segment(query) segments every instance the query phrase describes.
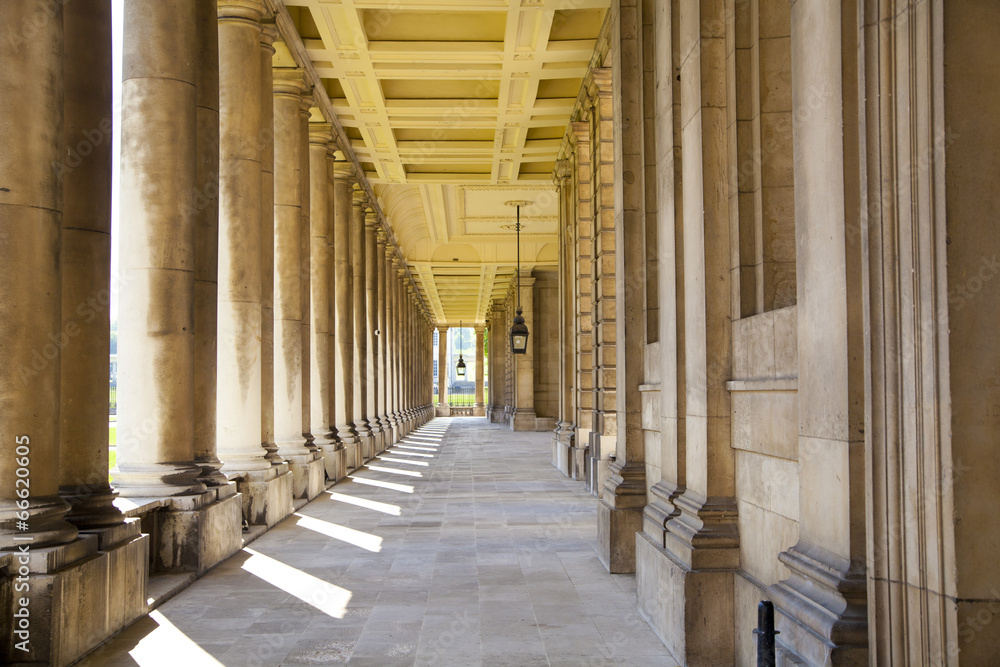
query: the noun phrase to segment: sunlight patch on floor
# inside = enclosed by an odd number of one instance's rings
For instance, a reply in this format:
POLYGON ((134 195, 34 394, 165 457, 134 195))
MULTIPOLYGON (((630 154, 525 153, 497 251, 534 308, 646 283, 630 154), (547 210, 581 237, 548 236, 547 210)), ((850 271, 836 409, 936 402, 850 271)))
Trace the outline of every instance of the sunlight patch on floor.
POLYGON ((400 517, 401 509, 398 505, 389 504, 363 498, 356 497, 332 491, 327 491, 328 495, 334 500, 377 511, 386 514, 400 517))
POLYGON ((415 488, 411 485, 407 485, 390 482, 386 482, 368 478, 360 477, 353 475, 348 476, 355 482, 371 486, 374 486, 406 493, 413 493, 415 488))
POLYGON ((297 525, 340 541, 354 545, 371 552, 377 553, 381 551, 382 538, 378 536, 298 513, 293 514, 299 518, 297 525))
POLYGON ((242 564, 241 568, 274 586, 294 596, 331 617, 340 619, 344 618, 347 606, 352 596, 351 591, 332 584, 249 548, 243 548, 244 552, 252 556, 242 564))
POLYGON ((128 654, 140 667, 164 667, 187 663, 191 665, 218 666, 223 665, 170 622, 160 611, 154 610, 147 615, 157 623, 158 627, 142 639, 138 643, 128 654))

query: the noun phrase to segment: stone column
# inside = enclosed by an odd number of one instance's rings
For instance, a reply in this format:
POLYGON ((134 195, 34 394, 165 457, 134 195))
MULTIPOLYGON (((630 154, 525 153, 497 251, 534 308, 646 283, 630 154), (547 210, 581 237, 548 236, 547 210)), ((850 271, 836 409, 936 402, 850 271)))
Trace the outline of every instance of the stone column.
POLYGON ((681 154, 684 189, 683 232, 686 421, 685 491, 673 501, 680 513, 668 521, 664 536, 667 559, 659 563, 663 598, 683 601, 673 613, 661 636, 678 637, 669 647, 679 662, 713 664, 731 662, 734 650, 734 571, 740 565, 730 399, 726 383, 732 376, 731 321, 734 317, 730 248, 737 240, 731 238, 729 189, 732 161, 727 142, 717 140, 728 132, 727 79, 707 63, 722 62, 728 49, 724 23, 717 19, 725 13, 724 1, 715 0, 694 8, 692 18, 681 23, 681 44, 691 44, 681 61, 680 79, 697 83, 683 90, 680 107, 682 140, 681 154), (718 602, 709 608, 698 601, 708 595, 718 602))
MULTIPOLYGON (((217 442, 225 474, 259 470, 264 477, 270 465, 261 446, 261 434, 254 424, 261 411, 261 316, 263 311, 261 288, 261 223, 262 215, 261 174, 262 148, 259 143, 262 127, 261 55, 266 41, 259 22, 263 11, 263 4, 262 3, 223 2, 219 7, 220 79, 220 214, 219 257, 217 442)), ((264 211, 264 219, 269 220, 269 211, 264 211)))
MULTIPOLYGON (((80 528, 121 524, 124 517, 112 504, 114 498, 108 480, 108 453, 106 361, 109 346, 111 179, 111 120, 112 116, 111 3, 94 3, 82 10, 79 2, 63 7, 65 48, 64 75, 67 83, 62 114, 52 109, 55 118, 64 118, 64 156, 55 165, 62 184, 61 303, 61 337, 69 344, 61 345, 59 392, 59 492, 72 508, 67 518, 80 528)), ((8 122, 16 126, 20 118, 9 118, 8 122)))
POLYGON ((302 410, 303 373, 302 334, 302 211, 302 191, 309 186, 307 175, 301 169, 303 162, 300 111, 305 83, 303 71, 298 69, 275 69, 274 74, 274 243, 274 433, 279 455, 289 462, 293 477, 293 498, 305 498, 310 491, 310 465, 315 459, 303 435, 302 410))
MULTIPOLYGON (((635 572, 635 536, 642 526, 643 509, 646 505, 645 438, 642 427, 642 400, 640 389, 643 380, 646 337, 645 295, 645 210, 644 125, 639 123, 625 131, 621 123, 615 123, 615 181, 622 192, 621 209, 615 209, 614 240, 615 275, 624 278, 615 281, 616 456, 609 468, 610 477, 604 484, 598 509, 598 556, 611 573, 635 572)), ((640 1, 620 0, 618 22, 612 32, 612 41, 620 47, 613 64, 615 118, 643 118, 643 38, 640 1)), ((724 379, 720 390, 725 393, 724 379)))
POLYGON ((398 254, 394 253, 391 259, 392 267, 393 321, 393 330, 392 335, 394 354, 394 373, 395 379, 393 388, 394 400, 394 410, 393 419, 399 438, 406 434, 402 418, 403 403, 402 398, 403 370, 402 361, 404 354, 402 346, 402 326, 404 315, 404 305, 401 298, 401 279, 398 254))
POLYGON ((204 493, 205 487, 197 478, 202 469, 194 464, 194 364, 195 196, 197 165, 196 66, 197 43, 195 3, 190 0, 168 6, 134 2, 127 5, 123 83, 121 191, 121 312, 126 313, 119 330, 119 405, 116 486, 124 496, 168 496, 204 493))
POLYGON ((490 331, 490 342, 491 346, 490 361, 491 372, 490 383, 490 408, 489 415, 491 423, 500 423, 503 417, 506 389, 506 382, 507 352, 509 348, 509 328, 505 316, 505 309, 499 301, 494 301, 491 308, 490 331))
POLYGON ((273 467, 262 444, 264 418, 262 407, 262 315, 266 306, 262 288, 266 280, 262 266, 270 253, 262 251, 263 227, 271 225, 271 211, 261 209, 269 200, 262 193, 264 151, 270 143, 270 129, 263 125, 263 104, 270 104, 270 90, 265 96, 261 66, 271 38, 263 33, 260 21, 263 10, 261 1, 233 0, 219 3, 220 87, 220 194, 217 439, 219 456, 223 461, 222 473, 237 481, 242 495, 244 520, 251 524, 272 525, 291 511, 290 479, 282 467, 273 467))
POLYGON ((312 90, 307 81, 307 89, 300 101, 300 129, 299 136, 301 144, 301 198, 300 255, 302 259, 299 269, 300 302, 301 306, 300 331, 302 356, 301 373, 302 387, 300 408, 301 412, 302 434, 306 441, 306 447, 316 454, 320 453, 310 429, 311 419, 311 327, 311 199, 309 171, 310 164, 309 125, 313 103, 312 90))
POLYGON ((345 453, 346 466, 350 469, 356 468, 356 447, 358 439, 354 423, 354 316, 350 243, 353 210, 352 206, 351 173, 350 163, 339 161, 334 166, 334 276, 336 310, 335 325, 335 408, 334 415, 338 440, 345 453))
POLYGON ((379 421, 383 430, 383 450, 392 445, 394 441, 389 416, 389 385, 390 377, 388 355, 389 348, 387 340, 387 275, 385 258, 387 235, 382 227, 378 227, 376 231, 376 241, 375 256, 377 280, 377 348, 379 360, 378 365, 378 411, 379 421))
POLYGON ((378 254, 376 238, 377 217, 373 208, 367 208, 365 215, 364 237, 365 285, 365 312, 367 349, 366 358, 367 377, 366 410, 373 438, 372 449, 372 457, 384 450, 384 436, 379 418, 379 374, 380 370, 378 354, 378 254))
POLYGON ((404 296, 406 308, 405 351, 405 398, 404 403, 409 432, 416 428, 416 403, 415 399, 416 369, 418 359, 416 334, 417 326, 417 318, 414 289, 408 274, 405 279, 405 291, 404 296))
POLYGON ((346 474, 346 452, 336 427, 338 398, 343 392, 341 381, 337 374, 338 341, 337 334, 337 308, 336 251, 335 238, 337 171, 343 163, 337 161, 338 146, 331 141, 327 147, 327 185, 326 189, 327 223, 328 233, 327 237, 328 309, 328 429, 332 448, 323 452, 328 481, 340 481, 346 474))
MULTIPOLYGON (((4 92, 0 100, 0 146, 0 178, 4 184, 0 194, 0 294, 0 346, 7 360, 0 371, 0 404, 2 411, 0 450, 4 460, 0 469, 0 549, 15 549, 24 543, 34 548, 73 541, 78 529, 64 519, 70 506, 59 497, 60 366, 59 339, 69 334, 62 329, 60 246, 62 191, 54 165, 61 165, 64 158, 63 125, 63 42, 62 5, 58 5, 54 19, 45 21, 31 39, 21 42, 9 39, 0 40, 0 83, 4 92), (31 470, 26 509, 17 507, 17 469, 31 470), (27 515, 27 528, 16 524, 27 515)), ((35 15, 43 15, 48 3, 38 0, 0 5, 0 22, 9 27, 27 25, 35 15)))
MULTIPOLYGON (((860 182, 845 180, 845 174, 858 174, 858 78, 864 74, 858 59, 859 19, 838 4, 795 3, 791 10, 792 89, 794 106, 809 113, 793 113, 794 144, 798 365, 799 541, 779 556, 791 575, 768 589, 776 608, 781 643, 790 646, 806 663, 844 665, 868 664, 865 498, 866 363, 863 283, 864 265, 855 226, 862 224, 857 218, 860 182)), ((904 283, 916 280, 909 271, 904 283)))
POLYGON ((572 224, 573 213, 571 168, 569 160, 557 161, 554 179, 558 193, 559 217, 559 306, 560 310, 559 347, 559 418, 553 436, 553 465, 567 476, 573 476, 575 459, 572 452, 573 436, 575 432, 573 390, 575 354, 574 318, 575 302, 572 289, 575 270, 575 263, 573 259, 572 224))
POLYGON ((590 492, 599 496, 610 473, 610 457, 617 447, 617 341, 616 337, 617 291, 615 229, 614 132, 614 108, 613 77, 611 67, 593 68, 590 73, 589 92, 593 107, 588 111, 593 129, 593 140, 588 143, 591 152, 593 200, 592 297, 591 335, 592 349, 593 421, 590 437, 590 475, 587 481, 590 492))
POLYGON ((513 411, 510 423, 511 431, 534 431, 536 427, 536 414, 534 406, 534 348, 538 331, 534 328, 533 289, 535 280, 533 276, 528 275, 520 277, 520 306, 525 323, 529 331, 528 347, 525 354, 513 355, 513 411))
POLYGON ((353 336, 353 368, 354 378, 352 399, 353 403, 354 425, 360 442, 359 465, 372 458, 372 446, 373 436, 368 417, 367 409, 368 375, 367 369, 368 361, 367 356, 368 346, 367 335, 365 243, 364 244, 365 211, 367 204, 367 196, 360 183, 355 185, 352 195, 352 212, 350 224, 350 262, 352 274, 353 336))
POLYGON ((394 362, 396 352, 393 337, 396 316, 394 304, 394 278, 392 265, 393 247, 388 241, 388 236, 382 259, 382 269, 384 273, 385 291, 385 322, 383 332, 386 348, 386 365, 385 369, 386 381, 385 389, 386 399, 386 421, 392 435, 390 443, 398 441, 399 437, 393 417, 395 407, 394 398, 395 371, 394 362))
POLYGON ((195 244, 195 303, 194 320, 195 342, 194 377, 195 385, 195 459, 201 469, 199 479, 208 486, 220 486, 229 482, 220 471, 222 464, 217 455, 216 433, 217 373, 218 266, 219 218, 219 72, 218 9, 198 4, 198 53, 196 77, 197 99, 197 150, 195 244))
POLYGON ((400 353, 397 336, 400 313, 400 307, 398 302, 396 264, 397 259, 395 247, 386 247, 387 304, 388 345, 390 353, 390 383, 388 388, 390 400, 389 420, 392 426, 395 440, 398 442, 402 436, 399 419, 399 398, 398 393, 399 379, 399 359, 400 353))
MULTIPOLYGON (((667 522, 680 513, 673 501, 686 489, 685 434, 686 413, 683 224, 680 125, 680 82, 674 78, 672 85, 657 87, 654 105, 658 110, 655 131, 657 154, 656 172, 660 183, 665 185, 657 189, 657 235, 659 271, 658 275, 660 351, 660 461, 661 479, 652 485, 649 492, 649 503, 644 511, 643 532, 637 543, 637 580, 641 593, 637 601, 647 618, 660 619, 669 617, 659 585, 662 566, 670 557, 664 549, 667 522)), ((679 30, 678 7, 658 6, 655 17, 655 67, 657 72, 674 71, 674 45, 679 30)), ((654 619, 652 624, 662 633, 662 626, 654 619)))
POLYGON ((475 403, 473 407, 473 416, 485 416, 484 388, 484 366, 485 362, 484 347, 484 339, 485 327, 481 325, 474 327, 475 335, 475 361, 476 367, 475 374, 475 403))
MULTIPOLYGON (((274 323, 273 302, 274 280, 274 224, 261 224, 260 261, 261 327, 261 443, 267 453, 265 458, 281 472, 287 472, 288 465, 278 454, 274 439, 274 323)), ((270 222, 274 206, 274 133, 273 74, 272 59, 275 52, 274 43, 279 35, 274 21, 267 21, 262 24, 260 44, 261 72, 261 128, 259 133, 261 149, 261 205, 262 219, 270 222)))
POLYGON ((576 121, 571 123, 576 185, 576 215, 574 288, 575 292, 574 308, 575 314, 574 326, 576 357, 574 361, 577 409, 574 447, 575 479, 589 479, 586 468, 588 461, 584 454, 587 450, 594 427, 594 412, 593 337, 592 333, 593 311, 593 247, 594 209, 591 164, 591 149, 589 121, 576 121))
POLYGON ((328 123, 311 123, 309 128, 310 188, 310 289, 311 293, 310 362, 310 431, 313 437, 313 445, 321 451, 327 466, 326 470, 330 480, 336 480, 336 471, 331 469, 337 446, 331 427, 334 422, 331 412, 333 403, 330 393, 333 388, 331 373, 331 315, 333 308, 331 301, 332 272, 332 220, 329 167, 331 167, 332 126, 328 123))
POLYGON ((437 328, 439 340, 438 361, 438 393, 437 416, 450 416, 450 411, 447 400, 448 368, 448 336, 449 328, 446 326, 440 326, 437 328))

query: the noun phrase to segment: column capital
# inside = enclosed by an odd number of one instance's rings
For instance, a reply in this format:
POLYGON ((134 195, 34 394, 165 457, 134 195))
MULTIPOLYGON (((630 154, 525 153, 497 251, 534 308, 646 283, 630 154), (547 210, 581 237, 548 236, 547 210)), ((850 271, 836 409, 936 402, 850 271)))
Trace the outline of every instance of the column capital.
POLYGON ((353 165, 350 161, 344 160, 336 160, 333 166, 333 179, 336 181, 350 181, 353 175, 353 165))
POLYGON ((268 50, 273 54, 275 51, 274 44, 280 35, 276 24, 273 19, 269 19, 269 20, 262 22, 262 31, 260 37, 260 43, 261 47, 268 50))
POLYGON ((367 194, 360 184, 356 183, 354 188, 352 191, 352 205, 355 207, 362 207, 366 206, 367 200, 367 194))
POLYGON ((273 73, 273 93, 277 96, 286 96, 293 97, 298 101, 306 89, 305 70, 301 68, 274 68, 273 73))
POLYGON ((588 72, 583 84, 587 86, 590 97, 595 99, 599 96, 612 95, 612 68, 608 67, 591 67, 588 72))
POLYGON ((556 162, 553 174, 553 181, 557 186, 561 186, 563 182, 569 179, 571 175, 571 170, 570 161, 567 159, 561 159, 556 162))
POLYGON ((312 87, 307 82, 307 87, 301 97, 300 102, 300 111, 307 119, 311 117, 311 110, 315 103, 314 100, 312 87))
POLYGON ((369 201, 369 207, 365 209, 364 222, 366 228, 370 228, 374 230, 376 228, 378 221, 378 217, 375 211, 371 207, 369 201))
POLYGON ((309 144, 327 146, 333 141, 332 132, 332 124, 327 122, 309 122, 309 144))
POLYGON ((263 0, 218 0, 218 15, 220 21, 237 20, 248 21, 259 23, 265 15, 265 8, 263 0))
POLYGON ((377 244, 385 245, 388 239, 388 235, 386 231, 380 226, 376 230, 376 238, 377 244))

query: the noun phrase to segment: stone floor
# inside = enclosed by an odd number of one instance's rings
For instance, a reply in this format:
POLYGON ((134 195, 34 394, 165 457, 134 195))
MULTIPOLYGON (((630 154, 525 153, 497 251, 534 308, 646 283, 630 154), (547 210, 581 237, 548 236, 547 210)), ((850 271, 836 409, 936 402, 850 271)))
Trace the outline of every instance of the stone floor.
POLYGON ((565 478, 550 464, 550 433, 513 433, 482 418, 441 418, 430 422, 341 484, 335 486, 83 660, 79 665, 221 665, 235 666, 352 664, 357 665, 673 665, 666 650, 635 609, 635 577, 608 574, 596 556, 596 506, 581 484, 565 478))

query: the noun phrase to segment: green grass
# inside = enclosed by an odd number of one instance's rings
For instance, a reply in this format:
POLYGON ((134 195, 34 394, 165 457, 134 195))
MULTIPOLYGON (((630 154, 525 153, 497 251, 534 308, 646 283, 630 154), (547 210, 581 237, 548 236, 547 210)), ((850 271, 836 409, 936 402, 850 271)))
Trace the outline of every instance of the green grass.
MULTIPOLYGON (((117 438, 117 426, 113 426, 109 428, 109 445, 116 446, 117 438)), ((109 471, 116 466, 116 462, 117 454, 116 450, 109 450, 109 471)), ((112 478, 109 473, 109 483, 112 478)))

